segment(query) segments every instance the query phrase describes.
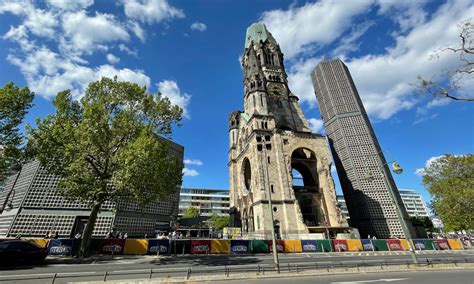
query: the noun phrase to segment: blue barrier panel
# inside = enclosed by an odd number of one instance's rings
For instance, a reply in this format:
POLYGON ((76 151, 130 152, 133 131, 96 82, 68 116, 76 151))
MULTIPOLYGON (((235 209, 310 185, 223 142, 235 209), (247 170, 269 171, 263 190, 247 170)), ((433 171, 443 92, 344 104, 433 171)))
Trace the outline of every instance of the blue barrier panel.
POLYGON ((250 241, 248 240, 231 240, 230 246, 230 250, 231 254, 248 254, 251 252, 250 247, 250 241))
POLYGON ((170 252, 170 240, 164 239, 152 239, 148 240, 148 247, 147 254, 157 254, 159 250, 159 254, 169 254, 170 252))
POLYGON ((301 240, 302 250, 304 252, 321 252, 322 250, 320 246, 318 246, 316 240, 301 240))
POLYGON ((49 241, 48 248, 48 255, 61 255, 65 256, 70 255, 74 255, 77 250, 78 249, 80 244, 80 240, 76 241, 75 239, 53 239, 49 241))
POLYGON ((371 239, 361 239, 362 244, 364 252, 365 251, 371 251, 375 250, 375 248, 373 244, 371 239))
POLYGON ((430 248, 427 248, 425 241, 422 239, 414 239, 412 240, 415 248, 415 250, 427 250, 430 248))

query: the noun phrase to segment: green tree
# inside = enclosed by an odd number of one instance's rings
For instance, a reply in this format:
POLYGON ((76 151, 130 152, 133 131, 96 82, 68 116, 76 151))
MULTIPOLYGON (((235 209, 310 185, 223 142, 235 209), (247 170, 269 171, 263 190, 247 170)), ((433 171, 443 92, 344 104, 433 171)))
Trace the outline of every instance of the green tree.
POLYGON ((410 220, 413 226, 420 226, 424 227, 427 231, 433 232, 434 229, 433 224, 429 217, 410 217, 410 220))
POLYGON ((183 213, 183 218, 196 218, 200 216, 200 213, 199 208, 190 206, 191 207, 187 207, 183 213))
POLYGON ((10 175, 13 167, 24 159, 25 148, 23 143, 24 139, 23 135, 19 132, 19 127, 28 111, 32 106, 34 95, 27 87, 21 89, 10 82, 0 89, 0 184, 10 175))
POLYGON ((209 220, 209 226, 214 228, 214 229, 219 231, 223 229, 225 227, 229 227, 230 225, 230 217, 228 216, 218 216, 218 215, 214 213, 209 220))
POLYGON ((423 170, 423 183, 433 198, 432 204, 443 221, 446 231, 474 229, 474 215, 471 213, 474 212, 474 155, 470 154, 461 156, 445 155, 434 161, 423 170))
POLYGON ((166 140, 159 136, 171 136, 173 125, 181 120, 182 111, 178 106, 172 106, 167 98, 147 93, 145 88, 129 82, 119 82, 115 79, 104 78, 90 84, 80 102, 73 100, 70 91, 61 91, 53 101, 56 112, 41 120, 36 119, 37 129, 27 128, 37 158, 47 170, 61 178, 58 186, 67 197, 78 199, 89 204, 92 209, 84 231, 79 253, 81 257, 87 255, 91 237, 98 213, 104 202, 130 201, 137 202, 143 206, 159 199, 175 191, 182 179, 182 162, 174 157, 170 157, 166 140))

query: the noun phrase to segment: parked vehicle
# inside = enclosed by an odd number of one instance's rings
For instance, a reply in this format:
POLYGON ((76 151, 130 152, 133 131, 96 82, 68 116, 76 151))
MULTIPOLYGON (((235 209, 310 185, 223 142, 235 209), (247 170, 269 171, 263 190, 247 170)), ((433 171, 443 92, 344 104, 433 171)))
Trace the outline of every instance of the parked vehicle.
POLYGON ((38 261, 43 260, 47 255, 47 249, 39 247, 36 245, 27 241, 16 240, 14 241, 5 241, 0 243, 0 263, 6 263, 25 262, 38 261))

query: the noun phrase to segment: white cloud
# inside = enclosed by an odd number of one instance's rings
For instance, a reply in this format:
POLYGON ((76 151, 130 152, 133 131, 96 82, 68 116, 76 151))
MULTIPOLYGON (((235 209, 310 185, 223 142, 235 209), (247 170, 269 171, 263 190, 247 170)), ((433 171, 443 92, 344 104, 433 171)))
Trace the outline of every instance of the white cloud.
POLYGON ((203 164, 202 161, 198 160, 186 159, 184 161, 185 164, 192 165, 201 166, 203 164))
POLYGON ((368 21, 363 23, 352 28, 352 32, 348 35, 342 38, 337 48, 332 51, 333 58, 334 57, 344 58, 348 52, 356 51, 359 47, 361 43, 356 41, 362 36, 366 31, 376 23, 373 21, 368 21))
POLYGON ((202 32, 207 30, 207 26, 204 23, 196 22, 192 24, 190 28, 192 29, 190 30, 194 30, 202 32))
POLYGON ((95 2, 92 0, 47 0, 48 3, 51 7, 63 10, 73 11, 75 10, 84 9, 92 5, 95 2))
POLYGON ((425 164, 424 168, 420 168, 416 169, 415 174, 419 176, 423 176, 425 173, 425 168, 429 167, 432 163, 441 158, 445 156, 443 155, 439 156, 435 156, 428 159, 425 163, 425 164))
POLYGON ((382 0, 378 0, 377 2, 379 6, 378 14, 387 16, 393 19, 392 20, 398 24, 400 28, 400 32, 405 32, 421 24, 425 21, 427 14, 423 9, 423 7, 427 1, 404 1, 382 0))
POLYGON ((129 35, 121 23, 119 23, 113 15, 108 14, 96 13, 95 16, 89 17, 83 10, 75 13, 66 13, 62 18, 62 24, 66 37, 66 45, 68 49, 90 52, 96 48, 100 48, 102 43, 107 43, 117 41, 129 41, 129 35))
POLYGON ((308 3, 301 7, 291 7, 287 10, 277 10, 267 11, 262 14, 261 21, 265 23, 268 28, 279 44, 286 58, 291 58, 304 51, 313 50, 319 46, 326 45, 337 39, 347 28, 351 27, 353 17, 368 10, 372 3, 371 1, 334 1, 324 0, 320 2, 308 3))
POLYGON ((309 120, 308 118, 308 122, 313 133, 321 133, 322 130, 323 132, 323 120, 314 118, 310 118, 309 120))
POLYGON ((110 53, 106 55, 107 61, 111 64, 115 64, 119 62, 120 60, 121 59, 117 57, 110 53))
POLYGON ((189 118, 188 106, 190 102, 191 98, 191 96, 185 93, 183 94, 182 95, 176 81, 169 80, 165 80, 163 81, 158 83, 158 90, 163 96, 168 98, 172 104, 173 104, 177 105, 183 109, 183 116, 189 118))
POLYGON ((127 17, 149 24, 162 22, 160 21, 176 18, 181 18, 185 17, 183 11, 174 7, 169 4, 167 0, 124 0, 124 10, 127 17))
POLYGON ((128 25, 129 27, 135 35, 139 38, 141 42, 145 42, 146 37, 146 33, 145 32, 139 24, 140 23, 138 23, 134 21, 129 21, 128 25))
POLYGON ((193 169, 183 168, 183 172, 184 176, 188 176, 192 177, 197 176, 200 174, 195 170, 193 169))

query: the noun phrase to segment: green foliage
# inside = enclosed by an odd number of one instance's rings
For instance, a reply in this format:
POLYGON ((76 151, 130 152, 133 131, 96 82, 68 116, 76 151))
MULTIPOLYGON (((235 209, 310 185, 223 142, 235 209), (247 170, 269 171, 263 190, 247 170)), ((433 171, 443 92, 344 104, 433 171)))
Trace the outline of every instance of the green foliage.
POLYGON ((28 111, 32 106, 34 95, 27 87, 21 89, 10 82, 0 89, 0 184, 11 173, 12 167, 26 157, 24 157, 23 137, 19 130, 19 126, 22 122, 28 111))
POLYGON ((230 225, 230 217, 228 216, 218 216, 217 214, 213 214, 209 220, 209 226, 214 228, 214 229, 219 231, 221 230, 225 227, 229 227, 230 225))
POLYGON ((445 225, 445 230, 449 231, 474 229, 474 215, 471 213, 474 212, 474 155, 470 154, 461 156, 445 155, 431 163, 428 167, 424 169, 423 182, 428 191, 433 197, 433 206, 445 225))
POLYGON ((182 162, 175 157, 169 157, 167 140, 159 136, 170 136, 173 124, 179 123, 183 111, 178 106, 172 106, 167 98, 147 93, 145 88, 129 82, 119 82, 115 79, 104 78, 90 84, 79 103, 72 98, 70 91, 60 92, 53 102, 57 112, 41 120, 36 120, 37 128, 28 130, 36 157, 48 171, 61 177, 58 187, 62 189, 65 196, 78 199, 89 203, 93 209, 84 234, 84 240, 88 232, 92 233, 97 213, 103 203, 107 201, 137 201, 143 206, 175 192, 182 179, 182 162))
POLYGON ((194 207, 190 206, 192 207, 187 207, 183 213, 183 218, 196 218, 200 216, 200 212, 198 208, 196 207, 194 207))
POLYGON ((413 226, 420 226, 424 227, 427 231, 431 231, 431 233, 434 229, 433 224, 429 217, 410 217, 410 220, 413 226))

